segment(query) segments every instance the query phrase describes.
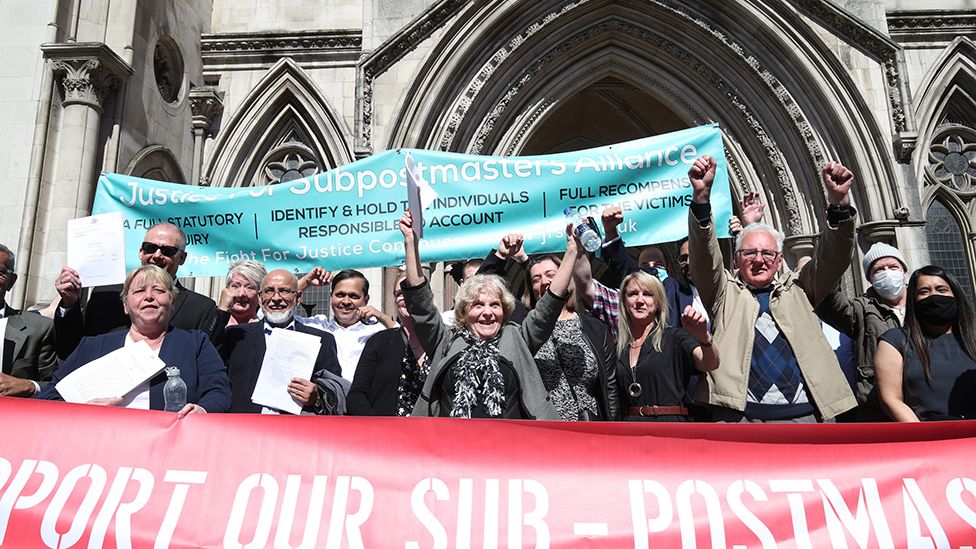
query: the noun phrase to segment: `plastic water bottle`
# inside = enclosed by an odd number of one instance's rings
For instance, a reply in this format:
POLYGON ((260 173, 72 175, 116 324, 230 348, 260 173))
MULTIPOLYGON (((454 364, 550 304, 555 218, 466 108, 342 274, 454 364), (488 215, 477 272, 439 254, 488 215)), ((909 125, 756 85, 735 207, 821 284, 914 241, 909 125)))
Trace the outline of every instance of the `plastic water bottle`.
POLYGON ((180 369, 177 367, 166 367, 166 373, 168 378, 163 389, 165 411, 174 412, 178 412, 184 408, 187 402, 187 388, 185 383, 180 376, 180 369))
POLYGON ((578 238, 587 252, 594 252, 601 247, 601 239, 596 232, 590 225, 576 210, 571 207, 566 207, 563 212, 566 217, 568 222, 572 224, 574 233, 578 238))

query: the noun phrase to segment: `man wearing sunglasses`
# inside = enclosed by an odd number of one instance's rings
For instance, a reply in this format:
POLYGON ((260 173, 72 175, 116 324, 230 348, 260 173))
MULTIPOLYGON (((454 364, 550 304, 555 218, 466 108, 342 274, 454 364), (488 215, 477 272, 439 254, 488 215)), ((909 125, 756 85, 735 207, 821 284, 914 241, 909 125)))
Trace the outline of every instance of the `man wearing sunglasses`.
MULTIPOLYGON (((55 318, 55 338, 59 355, 63 360, 75 349, 83 336, 97 335, 128 327, 129 320, 123 309, 120 296, 121 285, 91 288, 86 307, 80 307, 81 282, 77 271, 66 266, 56 280, 55 286, 60 296, 60 303, 55 318)), ((147 232, 139 250, 139 257, 142 265, 153 264, 165 270, 176 279, 178 269, 186 260, 185 235, 178 226, 167 223, 153 225, 147 232)), ((216 328, 216 304, 212 299, 187 289, 177 282, 175 299, 170 325, 180 329, 202 331, 212 338, 216 328)))
POLYGON ((856 400, 813 311, 838 282, 848 266, 854 244, 854 223, 856 212, 849 202, 849 193, 854 174, 840 163, 829 162, 822 171, 829 205, 824 226, 814 258, 797 272, 781 274, 783 234, 770 226, 759 223, 750 224, 737 235, 734 256, 735 271, 725 271, 711 213, 710 192, 716 169, 716 160, 706 155, 698 158, 688 173, 694 190, 689 215, 689 248, 691 273, 705 305, 710 311, 722 367, 708 373, 704 383, 699 383, 696 400, 711 405, 713 417, 716 421, 809 423, 828 420, 856 406, 856 400))

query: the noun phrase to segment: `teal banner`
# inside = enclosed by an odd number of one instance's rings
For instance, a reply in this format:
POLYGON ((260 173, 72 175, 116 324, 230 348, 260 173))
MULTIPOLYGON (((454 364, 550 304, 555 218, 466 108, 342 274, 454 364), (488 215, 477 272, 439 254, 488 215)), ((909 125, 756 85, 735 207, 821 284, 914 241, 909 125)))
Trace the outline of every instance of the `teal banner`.
POLYGON ((628 246, 674 241, 685 236, 692 189, 686 172, 697 157, 705 153, 718 159, 718 169, 711 197, 719 235, 725 236, 731 211, 731 197, 720 131, 716 124, 594 149, 541 156, 492 157, 409 149, 387 151, 315 176, 276 185, 233 188, 209 188, 166 183, 107 173, 100 176, 92 214, 121 211, 125 220, 125 243, 129 268, 138 265, 137 250, 148 227, 163 221, 178 225, 187 233, 187 261, 180 270, 181 276, 224 276, 229 265, 238 259, 255 259, 269 266, 303 273, 319 265, 330 270, 398 265, 403 262, 404 252, 397 222, 407 205, 405 156, 409 150, 420 174, 438 194, 424 214, 425 236, 420 245, 424 261, 446 261, 485 256, 506 233, 522 232, 528 254, 565 250, 563 208, 570 207, 598 219, 605 207, 620 206, 626 219, 619 229, 628 246))

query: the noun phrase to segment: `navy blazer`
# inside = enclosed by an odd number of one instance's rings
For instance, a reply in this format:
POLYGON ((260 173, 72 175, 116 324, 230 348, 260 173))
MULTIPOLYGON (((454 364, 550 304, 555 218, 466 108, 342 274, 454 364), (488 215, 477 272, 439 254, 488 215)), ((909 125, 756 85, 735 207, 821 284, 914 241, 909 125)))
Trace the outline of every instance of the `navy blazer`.
MULTIPOLYGON (((198 404, 210 413, 225 412, 231 408, 231 398, 230 383, 223 363, 216 349, 210 342, 206 334, 199 331, 188 331, 171 327, 164 338, 158 357, 167 365, 179 367, 181 376, 187 387, 187 402, 198 404)), ((64 400, 54 386, 63 378, 80 367, 113 351, 123 347, 128 331, 117 331, 102 335, 83 338, 78 347, 62 364, 54 374, 50 383, 39 393, 38 398, 49 400, 64 400)), ((150 379, 150 410, 164 410, 163 387, 167 378, 163 370, 150 379)))
MULTIPOLYGON (((112 285, 92 288, 84 311, 79 305, 81 300, 62 317, 59 309, 55 311, 54 326, 54 335, 59 357, 64 359, 75 350, 84 336, 99 335, 130 327, 130 320, 124 309, 120 295, 123 285, 112 285)), ((183 287, 180 283, 175 283, 175 297, 171 306, 170 326, 188 331, 200 330, 213 340, 217 327, 217 304, 210 298, 183 287)))
MULTIPOLYGON (((251 399, 262 365, 267 346, 264 330, 267 324, 263 321, 227 327, 220 346, 220 354, 224 360, 231 383, 232 391, 232 405, 230 411, 234 413, 261 413, 263 407, 253 403, 251 399)), ((341 377, 341 367, 338 360, 336 342, 331 334, 294 322, 294 329, 299 332, 315 335, 321 337, 321 346, 314 366, 312 380, 316 380, 316 373, 325 370, 341 377)))

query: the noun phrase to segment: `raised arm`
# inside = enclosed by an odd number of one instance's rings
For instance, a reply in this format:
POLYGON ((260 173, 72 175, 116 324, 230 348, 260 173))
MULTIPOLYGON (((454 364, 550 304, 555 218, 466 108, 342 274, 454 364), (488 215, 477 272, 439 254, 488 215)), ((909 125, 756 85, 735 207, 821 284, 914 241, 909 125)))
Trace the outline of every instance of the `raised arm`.
POLYGON ((399 228, 404 238, 405 254, 405 267, 406 281, 409 286, 418 286, 424 282, 425 278, 422 273, 419 252, 419 241, 416 234, 413 229, 413 222, 411 212, 405 211, 399 222, 399 228))
POLYGON ((818 306, 836 286, 849 266, 850 260, 854 245, 854 223, 856 212, 850 205, 849 192, 854 180, 852 172, 844 166, 836 162, 830 162, 823 169, 823 178, 828 200, 827 222, 821 234, 820 245, 816 247, 816 252, 812 261, 808 262, 800 271, 800 283, 814 307, 818 306))
POLYGON ((607 270, 611 277, 606 283, 617 287, 627 275, 637 271, 639 267, 632 257, 627 253, 624 242, 618 231, 618 227, 625 219, 620 207, 609 207, 602 212, 601 219, 605 235, 605 241, 602 252, 602 258, 607 265, 607 270))
POLYGON ((579 243, 572 234, 572 230, 568 226, 567 231, 568 237, 566 251, 546 294, 542 296, 537 305, 527 316, 521 326, 522 335, 528 346, 533 356, 549 338, 564 304, 573 273, 574 267, 577 260, 579 243))
POLYGON ((716 304, 721 302, 724 296, 726 279, 721 251, 719 247, 712 215, 710 200, 710 191, 714 180, 717 164, 715 159, 706 154, 697 159, 688 172, 693 188, 693 198, 689 213, 689 251, 692 276, 704 305, 714 317, 716 313, 716 304))
POLYGON ((429 355, 433 355, 442 338, 446 336, 448 328, 443 322, 441 314, 434 304, 432 291, 426 279, 422 273, 419 252, 419 242, 413 230, 413 221, 409 211, 405 211, 399 222, 399 228, 404 238, 405 256, 405 278, 404 283, 408 286, 403 288, 406 305, 413 321, 418 338, 424 349, 429 355))

